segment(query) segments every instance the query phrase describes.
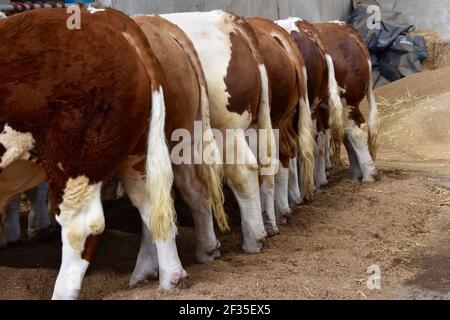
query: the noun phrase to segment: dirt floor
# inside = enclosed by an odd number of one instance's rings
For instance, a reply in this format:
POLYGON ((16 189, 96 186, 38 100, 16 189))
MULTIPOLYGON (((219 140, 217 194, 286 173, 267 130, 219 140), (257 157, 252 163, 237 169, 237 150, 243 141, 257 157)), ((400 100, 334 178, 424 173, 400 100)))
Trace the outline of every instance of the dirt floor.
MULTIPOLYGON (((330 179, 330 184, 312 203, 298 207, 288 225, 281 227, 281 234, 268 240, 263 253, 258 255, 249 255, 241 253, 239 227, 234 227, 232 233, 218 236, 222 243, 222 258, 208 265, 195 264, 193 229, 184 227, 180 229, 179 248, 182 261, 190 276, 190 288, 177 292, 160 291, 156 280, 136 288, 128 288, 128 280, 136 260, 140 236, 129 232, 137 226, 121 227, 122 231, 107 231, 83 285, 81 299, 430 299, 450 299, 450 182, 450 67, 414 76, 380 89, 377 93, 383 124, 378 165, 380 173, 377 183, 364 185, 349 181, 346 168, 335 169, 330 179), (381 271, 381 290, 369 290, 367 286, 368 267, 378 265, 381 271)), ((60 262, 60 242, 55 240, 46 243, 31 244, 0 250, 0 299, 49 299, 60 262)), ((125 202, 107 206, 107 212, 118 212, 137 222, 137 214, 125 202)), ((121 222, 111 213, 110 226, 121 222)))

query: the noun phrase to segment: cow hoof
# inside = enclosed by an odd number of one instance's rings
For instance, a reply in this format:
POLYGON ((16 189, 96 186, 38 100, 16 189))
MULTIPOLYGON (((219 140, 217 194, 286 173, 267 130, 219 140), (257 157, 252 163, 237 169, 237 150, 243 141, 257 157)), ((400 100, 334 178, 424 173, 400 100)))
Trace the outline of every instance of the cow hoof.
POLYGON ((265 235, 265 236, 259 239, 257 239, 253 241, 244 241, 242 248, 245 253, 253 254, 260 253, 263 247, 265 241, 267 237, 267 235, 265 235))
POLYGON ((214 261, 220 258, 221 254, 219 248, 220 250, 221 245, 219 241, 218 240, 216 246, 209 249, 206 249, 200 248, 196 250, 196 259, 198 263, 203 264, 209 263, 214 261))
POLYGON ((129 281, 129 286, 131 287, 135 287, 142 283, 145 283, 149 281, 147 280, 153 279, 157 279, 158 277, 158 270, 156 269, 157 270, 153 270, 134 272, 129 281))
POLYGON ((324 187, 328 186, 328 181, 327 180, 323 180, 320 184, 321 187, 324 187))
POLYGON ((288 221, 291 216, 292 218, 292 213, 293 211, 289 208, 290 209, 285 209, 278 214, 278 215, 280 222, 281 225, 285 225, 288 221))
POLYGON ((369 178, 364 178, 362 181, 363 184, 371 184, 376 182, 375 178, 373 177, 367 177, 369 178))
POLYGON ((265 228, 268 236, 271 237, 275 236, 275 235, 279 234, 279 229, 277 225, 273 223, 268 222, 266 223, 265 224, 265 228))
POLYGON ((180 290, 185 289, 188 287, 187 278, 188 280, 188 275, 186 271, 185 270, 181 270, 181 271, 177 273, 173 273, 167 276, 161 276, 160 279, 160 288, 164 290, 180 290))
POLYGON ((302 204, 303 204, 303 199, 300 195, 299 197, 293 198, 295 199, 291 201, 291 208, 293 208, 302 204))
POLYGON ((279 219, 279 224, 284 226, 288 224, 289 220, 289 217, 285 216, 281 216, 279 219))

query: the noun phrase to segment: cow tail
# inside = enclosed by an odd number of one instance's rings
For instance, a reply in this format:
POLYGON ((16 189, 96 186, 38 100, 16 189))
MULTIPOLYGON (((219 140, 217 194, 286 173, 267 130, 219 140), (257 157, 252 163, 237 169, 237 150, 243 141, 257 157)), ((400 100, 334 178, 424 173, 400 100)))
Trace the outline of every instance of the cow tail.
POLYGON ((370 82, 368 90, 367 97, 369 108, 369 114, 367 123, 368 127, 368 141, 369 151, 374 161, 376 160, 379 142, 379 134, 380 122, 378 109, 373 90, 372 69, 372 65, 370 60, 368 61, 369 67, 370 82))
POLYGON ((325 55, 328 69, 328 87, 329 99, 328 103, 330 112, 329 124, 331 133, 331 142, 332 160, 334 164, 338 164, 340 161, 340 154, 341 146, 343 142, 344 135, 343 114, 343 107, 339 92, 339 90, 335 75, 335 71, 333 62, 331 56, 328 54, 325 55))
POLYGON ((213 144, 212 155, 204 155, 205 158, 207 156, 211 158, 204 160, 203 168, 208 179, 208 187, 210 194, 211 204, 213 213, 219 228, 223 232, 228 231, 229 229, 228 218, 224 208, 223 180, 224 174, 223 165, 221 159, 221 153, 214 137, 210 123, 209 117, 209 101, 206 87, 201 86, 201 107, 203 130, 203 150, 210 148, 210 144, 213 144))
POLYGON ((149 227, 154 239, 160 239, 165 240, 176 233, 176 217, 174 207, 174 201, 171 193, 174 180, 171 159, 165 133, 165 128, 166 112, 163 89, 160 80, 159 67, 153 55, 150 47, 145 36, 136 23, 137 36, 133 37, 124 32, 124 36, 135 49, 142 62, 145 67, 151 87, 151 111, 149 121, 149 127, 147 140, 146 169, 146 190, 149 198, 150 212, 148 213, 148 221, 144 221, 149 227))
POLYGON ((152 235, 156 239, 167 239, 173 230, 176 230, 176 220, 173 199, 171 193, 174 178, 169 150, 164 129, 166 116, 163 90, 160 85, 156 90, 152 88, 152 105, 149 130, 148 134, 147 145, 146 176, 146 184, 147 192, 150 198, 151 219, 150 223, 152 235))
MULTIPOLYGON (((302 190, 306 198, 311 201, 314 199, 314 162, 315 164, 314 153, 315 140, 314 133, 315 130, 312 122, 310 105, 307 90, 306 91, 303 97, 300 95, 299 108, 298 137, 299 140, 300 164, 301 184, 302 190)), ((307 75, 306 68, 303 66, 302 76, 299 80, 303 79, 303 83, 305 90, 307 87, 307 75)))

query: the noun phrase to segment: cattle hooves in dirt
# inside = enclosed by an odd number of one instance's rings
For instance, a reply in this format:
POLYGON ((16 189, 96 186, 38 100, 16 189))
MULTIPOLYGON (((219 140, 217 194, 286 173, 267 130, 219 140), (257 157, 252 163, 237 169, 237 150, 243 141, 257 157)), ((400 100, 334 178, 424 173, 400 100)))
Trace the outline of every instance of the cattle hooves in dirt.
POLYGON ((269 222, 265 222, 265 227, 267 234, 269 237, 273 237, 280 233, 278 226, 274 225, 273 224, 269 222))
POLYGON ((265 235, 258 239, 256 239, 256 241, 254 243, 246 242, 243 243, 242 248, 245 253, 253 254, 260 253, 261 253, 261 251, 267 238, 267 234, 263 234, 265 235))
POLYGON ((169 291, 186 289, 189 287, 188 284, 188 275, 186 271, 182 270, 181 272, 173 275, 169 278, 165 279, 162 277, 160 277, 160 288, 164 290, 171 290, 169 291))
POLYGON ((158 279, 158 270, 153 270, 155 271, 150 271, 138 273, 133 273, 129 281, 129 286, 132 287, 136 287, 141 284, 149 282, 149 280, 154 280, 158 279))
POLYGON ((209 263, 214 261, 220 258, 221 256, 220 250, 221 245, 219 241, 217 241, 217 243, 216 247, 206 250, 202 248, 199 248, 196 252, 196 259, 198 263, 203 264, 209 263))

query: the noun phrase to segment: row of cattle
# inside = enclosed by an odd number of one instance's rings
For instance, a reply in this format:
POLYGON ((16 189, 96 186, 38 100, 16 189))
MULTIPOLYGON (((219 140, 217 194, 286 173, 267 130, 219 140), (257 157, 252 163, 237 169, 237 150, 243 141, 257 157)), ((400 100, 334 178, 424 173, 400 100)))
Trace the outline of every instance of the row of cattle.
MULTIPOLYGON (((374 165, 377 144, 378 118, 371 83, 371 62, 364 44, 354 29, 342 23, 313 24, 294 18, 275 22, 260 18, 243 18, 221 11, 128 17, 115 10, 93 10, 88 8, 81 11, 81 30, 66 29, 66 10, 45 9, 22 13, 0 21, 0 128, 0 213, 3 217, 10 202, 23 192, 48 180, 50 200, 62 232, 62 262, 53 295, 53 299, 74 299, 78 297, 83 278, 105 225, 101 199, 101 186, 114 172, 118 175, 133 204, 139 211, 143 222, 141 246, 135 269, 129 283, 133 285, 159 274, 160 288, 171 289, 184 287, 187 275, 178 256, 175 240, 176 226, 172 188, 176 188, 191 211, 195 224, 197 260, 203 264, 220 257, 220 244, 214 231, 213 216, 222 231, 229 228, 223 206, 222 179, 231 188, 240 208, 244 252, 259 253, 265 239, 279 232, 278 223, 285 222, 294 206, 314 197, 314 191, 324 185, 330 164, 328 135, 331 141, 331 153, 336 161, 343 142, 349 155, 351 176, 356 180, 373 181, 376 171, 374 165), (194 124, 197 120, 202 122, 202 147, 211 149, 214 162, 172 164, 170 154, 176 143, 169 138, 176 129, 184 129, 195 135, 194 124), (222 163, 216 159, 226 157, 212 134, 211 128, 224 132, 230 129, 237 129, 223 144, 245 155, 245 163, 222 163), (261 128, 259 137, 268 151, 263 155, 247 143, 244 129, 261 128), (361 127, 365 122, 358 105, 367 95, 370 107, 367 134, 361 127), (263 167, 276 168, 272 174, 261 174, 263 167)), ((193 140, 192 149, 200 148, 193 140)))

